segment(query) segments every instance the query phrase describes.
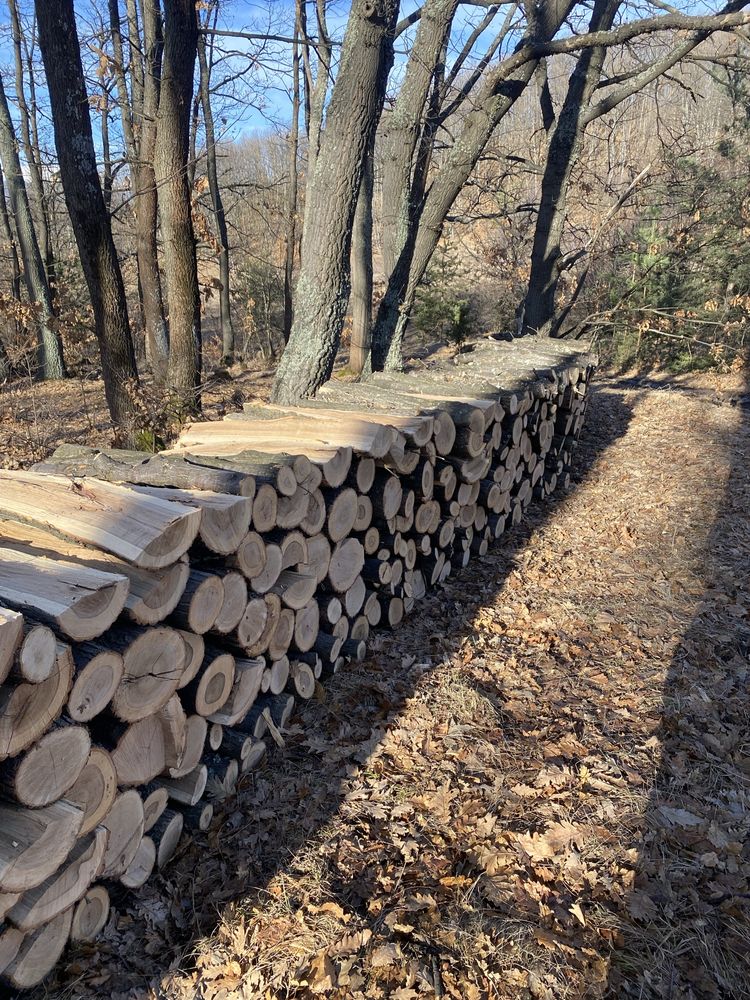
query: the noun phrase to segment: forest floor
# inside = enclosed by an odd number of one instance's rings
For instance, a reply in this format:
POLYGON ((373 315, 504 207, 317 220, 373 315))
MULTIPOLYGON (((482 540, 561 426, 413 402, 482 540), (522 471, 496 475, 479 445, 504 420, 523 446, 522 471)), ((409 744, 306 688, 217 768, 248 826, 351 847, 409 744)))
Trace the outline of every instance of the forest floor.
POLYGON ((729 398, 745 390, 737 374, 726 379, 597 379, 571 491, 530 510, 527 522, 424 602, 416 615, 392 634, 378 634, 369 659, 328 681, 324 700, 305 704, 285 742, 227 805, 207 836, 189 841, 171 867, 143 891, 123 898, 99 942, 68 953, 54 980, 35 996, 228 1000, 281 997, 508 1000, 611 997, 730 1000, 747 996, 750 979, 750 685, 750 413, 729 398))

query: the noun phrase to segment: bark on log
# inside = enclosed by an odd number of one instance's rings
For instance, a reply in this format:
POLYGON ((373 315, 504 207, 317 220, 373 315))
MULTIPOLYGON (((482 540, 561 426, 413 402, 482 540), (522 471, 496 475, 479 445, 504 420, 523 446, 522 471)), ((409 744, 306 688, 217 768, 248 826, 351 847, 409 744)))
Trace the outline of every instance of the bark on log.
POLYGON ((41 557, 32 557, 17 551, 1 548, 0 553, 0 601, 21 612, 29 619, 44 622, 55 631, 76 641, 84 641, 97 637, 113 623, 124 607, 129 587, 127 578, 41 557))
POLYGON ((80 483, 65 477, 26 472, 0 471, 0 511, 6 517, 35 525, 51 532, 112 553, 141 568, 158 569, 177 561, 188 549, 197 535, 201 516, 200 510, 147 497, 138 497, 126 487, 90 480, 80 483))
POLYGON ((29 750, 22 756, 6 760, 0 764, 0 790, 15 801, 31 808, 49 805, 63 797, 79 777, 87 761, 91 747, 91 738, 86 727, 62 724, 48 732, 29 750))
POLYGON ((67 801, 60 801, 45 807, 29 810, 12 803, 0 800, 0 892, 9 893, 24 892, 41 884, 62 864, 72 848, 79 833, 83 818, 83 811, 77 806, 67 801))

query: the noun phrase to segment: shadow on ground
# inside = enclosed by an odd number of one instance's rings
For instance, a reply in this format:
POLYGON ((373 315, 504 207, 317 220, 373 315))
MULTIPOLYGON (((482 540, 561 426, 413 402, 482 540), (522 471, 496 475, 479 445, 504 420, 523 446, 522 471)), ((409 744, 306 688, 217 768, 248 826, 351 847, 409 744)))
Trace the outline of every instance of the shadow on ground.
MULTIPOLYGON (((262 769, 247 779, 237 798, 227 802, 208 834, 191 839, 168 870, 138 893, 115 895, 116 914, 99 942, 69 952, 54 977, 35 997, 135 997, 177 995, 154 986, 173 969, 189 976, 198 941, 215 933, 230 902, 262 909, 269 882, 289 865, 299 865, 308 841, 327 837, 329 826, 348 797, 348 778, 353 769, 363 765, 414 694, 420 672, 438 664, 472 637, 475 617, 515 570, 533 532, 552 519, 564 496, 531 505, 524 523, 505 534, 486 558, 476 561, 427 598, 396 634, 376 637, 370 659, 327 681, 325 702, 306 702, 282 749, 277 749, 262 769)), ((589 476, 604 452, 626 432, 637 394, 627 397, 594 386, 586 427, 575 459, 571 491, 589 476)), ((363 836, 358 877, 328 885, 329 892, 346 910, 369 919, 370 882, 378 867, 378 847, 363 836)), ((484 689, 481 694, 502 706, 501 694, 484 689)), ((305 900, 288 899, 288 911, 293 914, 305 900)), ((261 995, 228 991, 226 997, 261 995)))
POLYGON ((646 814, 642 819, 634 888, 626 904, 635 920, 624 928, 624 939, 614 952, 607 995, 648 1000, 735 1000, 750 996, 750 811, 750 693, 750 412, 741 409, 742 429, 716 442, 715 462, 729 465, 728 484, 712 525, 694 525, 704 535, 694 566, 704 589, 697 613, 682 636, 668 672, 658 726, 653 737, 660 749, 660 759, 646 814))

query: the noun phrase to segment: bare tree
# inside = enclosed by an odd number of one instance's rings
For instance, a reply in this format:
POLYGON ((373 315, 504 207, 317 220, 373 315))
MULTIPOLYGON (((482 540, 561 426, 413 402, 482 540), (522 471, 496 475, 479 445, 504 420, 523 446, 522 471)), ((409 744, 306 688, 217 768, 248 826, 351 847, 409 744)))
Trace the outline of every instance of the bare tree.
POLYGON ((200 408, 201 350, 200 306, 195 241, 191 210, 191 195, 187 174, 190 115, 198 35, 197 15, 194 0, 164 0, 164 47, 154 164, 158 192, 169 315, 169 385, 180 403, 188 413, 200 408))
POLYGON ((349 298, 351 232, 366 151, 371 146, 383 106, 387 79, 393 60, 393 41, 398 9, 398 0, 354 0, 347 25, 338 75, 334 86, 315 168, 308 182, 306 224, 303 234, 301 268, 297 283, 294 324, 274 382, 273 399, 287 403, 311 394, 331 376, 349 298))
POLYGON ((43 379, 55 379, 64 378, 66 374, 61 341, 56 331, 52 297, 32 215, 18 152, 18 148, 9 107, 1 77, 0 80, 0 158, 8 187, 9 199, 15 220, 24 268, 24 278, 29 298, 38 308, 38 346, 37 375, 43 379))
POLYGON ((133 394, 138 378, 129 326, 124 285, 99 178, 73 5, 73 0, 35 0, 39 29, 39 42, 48 85, 57 154, 65 199, 93 308, 96 335, 99 343, 105 392, 111 416, 121 440, 132 443, 135 437, 133 394))
POLYGON ((138 12, 133 0, 127 0, 127 17, 131 90, 129 95, 126 74, 127 65, 123 40, 118 0, 108 0, 109 21, 114 53, 113 70, 117 89, 123 137, 134 193, 135 230, 139 288, 146 342, 146 356, 155 375, 163 379, 166 374, 169 347, 163 302, 157 243, 157 194, 154 170, 154 156, 162 58, 161 15, 159 0, 141 0, 142 30, 138 22, 138 12))
MULTIPOLYGON (((213 35, 209 34, 208 46, 203 32, 199 32, 197 46, 200 76, 199 91, 205 130, 207 175, 214 219, 219 241, 220 288, 219 293, 221 333, 222 337, 222 363, 232 364, 235 348, 235 340, 231 314, 229 242, 225 212, 218 178, 216 138, 213 113, 211 103, 211 64, 213 57, 213 35)), ((209 10, 208 16, 212 18, 214 28, 218 10, 218 3, 214 3, 213 10, 209 10)))
MULTIPOLYGON (((16 0, 8 0, 8 6, 14 57, 16 102, 18 106, 18 115, 22 148, 27 167, 31 192, 31 201, 39 239, 39 243, 45 264, 47 279, 53 299, 55 294, 55 264, 51 238, 46 192, 44 186, 38 139, 35 126, 26 98, 26 77, 22 44, 24 40, 16 0)), ((29 66, 29 80, 33 87, 33 70, 29 66)))
MULTIPOLYGON (((586 247, 569 254, 562 253, 561 244, 567 213, 567 196, 572 173, 586 129, 594 121, 610 112, 672 68, 710 35, 709 29, 692 33, 645 66, 619 75, 613 82, 601 81, 606 49, 603 45, 583 49, 577 58, 559 115, 552 131, 542 179, 541 194, 534 234, 529 281, 522 309, 522 332, 555 336, 573 304, 574 298, 559 313, 556 307, 556 296, 561 275, 586 255, 586 247), (606 96, 596 101, 596 95, 604 82, 606 96)), ((622 0, 596 0, 588 32, 609 30, 622 0)), ((738 11, 745 5, 745 0, 738 0, 724 7, 726 13, 738 11)), ((582 282, 578 282, 575 297, 580 292, 582 282)))
POLYGON ((357 374, 362 373, 370 358, 373 285, 373 213, 372 206, 374 179, 374 149, 369 149, 366 155, 353 225, 351 260, 351 302, 352 322, 350 360, 350 369, 357 374))
POLYGON ((288 174, 285 211, 286 219, 285 248, 283 337, 286 344, 290 336, 293 318, 293 284, 297 231, 297 222, 299 174, 298 164, 299 150, 300 82, 300 36, 305 0, 296 0, 295 11, 295 26, 292 49, 292 118, 288 138, 288 174))

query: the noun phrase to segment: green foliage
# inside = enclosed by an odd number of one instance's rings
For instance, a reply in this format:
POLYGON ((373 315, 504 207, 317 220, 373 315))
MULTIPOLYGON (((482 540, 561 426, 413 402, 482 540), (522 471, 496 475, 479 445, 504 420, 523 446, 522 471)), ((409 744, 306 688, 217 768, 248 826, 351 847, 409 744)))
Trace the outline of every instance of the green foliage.
POLYGON ((419 290, 412 320, 414 327, 429 339, 440 339, 460 348, 477 328, 478 320, 476 305, 468 291, 457 253, 451 246, 447 245, 439 248, 419 290))

